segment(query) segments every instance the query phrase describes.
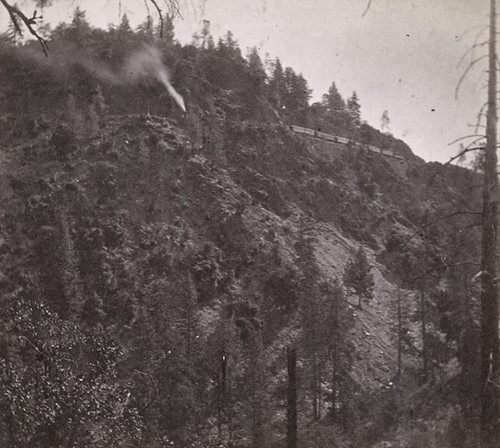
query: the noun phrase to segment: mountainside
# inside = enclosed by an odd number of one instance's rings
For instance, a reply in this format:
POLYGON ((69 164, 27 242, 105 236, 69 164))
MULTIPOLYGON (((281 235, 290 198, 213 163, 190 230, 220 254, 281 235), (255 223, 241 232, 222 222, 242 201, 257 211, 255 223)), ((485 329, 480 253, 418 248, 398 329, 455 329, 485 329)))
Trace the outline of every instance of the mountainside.
MULTIPOLYGON (((42 298, 64 319, 77 320, 86 328, 108 332, 124 349, 117 378, 133 378, 132 388, 140 405, 149 383, 136 372, 151 374, 157 397, 144 413, 147 422, 152 414, 164 422, 166 434, 184 447, 188 430, 196 422, 210 432, 211 421, 220 411, 209 396, 216 393, 209 384, 220 381, 220 359, 227 359, 231 398, 225 397, 224 412, 231 408, 230 436, 250 440, 253 405, 268 417, 268 443, 279 446, 285 426, 282 397, 285 375, 285 349, 291 345, 299 347, 302 380, 301 419, 310 419, 309 353, 321 347, 311 347, 305 336, 322 322, 302 320, 308 302, 330 297, 321 289, 340 282, 347 263, 362 246, 371 265, 375 283, 373 298, 358 310, 356 298, 340 296, 326 301, 341 301, 343 369, 345 392, 338 386, 341 433, 355 433, 360 443, 370 446, 387 435, 414 405, 406 403, 421 381, 421 340, 416 283, 409 279, 413 265, 402 275, 392 259, 405 254, 445 272, 451 224, 445 220, 423 230, 417 226, 472 203, 477 176, 467 170, 410 162, 405 180, 380 156, 349 148, 327 146, 295 135, 281 125, 227 122, 217 145, 198 146, 169 119, 151 116, 106 117, 93 137, 79 136, 64 126, 53 128, 51 124, 30 139, 22 139, 2 152, 4 189, 2 263, 8 269, 3 289, 10 297, 36 296, 42 298), (403 362, 404 381, 397 387, 397 287, 404 287, 407 329, 403 362), (382 427, 373 427, 374 410, 363 406, 375 394, 384 394, 377 407, 389 401, 398 409, 382 427), (244 387, 253 387, 266 397, 255 404, 244 387), (404 239, 395 255, 387 242, 404 239), (259 373, 252 370, 256 361, 262 366, 259 373), (428 254, 419 254, 426 245, 428 254)), ((446 373, 448 364, 456 362, 457 350, 441 348, 427 375, 444 387, 459 372, 446 373)), ((442 316, 431 303, 427 332, 444 346, 454 344, 440 326, 442 316)), ((320 407, 327 420, 331 391, 327 354, 322 363, 320 407)), ((426 274, 442 296, 448 287, 432 273, 426 274)), ((330 443, 335 432, 329 435, 323 443, 330 443)))
POLYGON ((424 162, 403 142, 364 123, 356 93, 345 103, 333 83, 321 103, 310 104, 306 80, 276 59, 266 71, 255 48, 244 59, 230 32, 216 44, 207 32, 185 47, 175 42, 170 22, 161 38, 148 26, 132 31, 127 21, 106 31, 92 28, 78 8, 72 23, 59 25, 48 37, 53 59, 43 59, 32 42, 20 45, 3 35, 0 41, 0 132, 0 446, 10 447, 144 447, 219 448, 474 447, 477 441, 479 219, 481 174, 460 167, 424 162), (312 135, 294 133, 292 124, 312 131, 312 135), (337 137, 328 141, 317 137, 319 132, 337 137))

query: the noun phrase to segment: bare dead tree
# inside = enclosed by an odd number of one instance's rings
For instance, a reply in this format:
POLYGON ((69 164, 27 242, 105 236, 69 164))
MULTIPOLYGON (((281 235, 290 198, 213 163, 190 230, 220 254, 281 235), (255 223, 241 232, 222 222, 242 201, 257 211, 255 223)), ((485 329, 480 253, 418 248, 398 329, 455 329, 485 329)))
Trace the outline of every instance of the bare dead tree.
POLYGON ((297 356, 296 349, 288 347, 287 350, 287 371, 288 375, 287 420, 287 448, 297 448, 297 381, 296 377, 297 363, 297 356))
POLYGON ((420 288, 420 298, 421 326, 422 349, 423 371, 423 380, 425 384, 428 379, 428 361, 427 338, 426 307, 425 303, 427 286, 425 276, 424 276, 421 283, 420 288))
POLYGON ((481 269, 482 273, 481 306, 481 378, 482 382, 481 399, 481 440, 482 448, 492 448, 498 445, 500 409, 499 405, 500 391, 498 387, 500 376, 500 348, 499 335, 498 276, 497 251, 498 209, 499 187, 497 171, 497 101, 496 97, 497 79, 496 52, 496 0, 490 0, 490 17, 488 67, 488 102, 486 126, 486 138, 484 172, 482 230, 482 250, 481 269))

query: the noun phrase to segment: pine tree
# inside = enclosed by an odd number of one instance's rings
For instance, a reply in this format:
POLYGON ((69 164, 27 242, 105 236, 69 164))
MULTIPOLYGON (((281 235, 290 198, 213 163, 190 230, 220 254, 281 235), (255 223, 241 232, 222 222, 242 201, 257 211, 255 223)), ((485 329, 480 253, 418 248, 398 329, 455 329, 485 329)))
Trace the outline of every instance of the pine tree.
POLYGON ((358 126, 360 125, 361 119, 361 108, 359 102, 358 97, 355 91, 354 91, 351 97, 348 99, 347 104, 347 109, 354 123, 358 126))
POLYGON ((387 131, 389 131, 390 121, 389 117, 388 112, 389 111, 385 110, 382 115, 381 118, 381 130, 382 132, 387 131))
POLYGON ((238 43, 234 38, 233 34, 231 31, 227 31, 226 35, 224 39, 224 44, 231 50, 240 54, 241 54, 240 50, 239 49, 238 43))
POLYGON ((321 416, 321 401, 322 367, 327 359, 328 328, 330 324, 328 320, 328 314, 327 295, 320 291, 319 284, 320 272, 315 259, 313 245, 314 240, 307 237, 305 228, 302 226, 299 240, 295 246, 298 257, 297 263, 301 270, 302 276, 299 285, 302 300, 301 301, 300 314, 303 331, 302 344, 306 366, 309 370, 309 389, 312 395, 313 420, 318 421, 321 416))
POLYGON ((202 43, 201 45, 203 49, 207 49, 208 47, 208 43, 211 36, 210 29, 210 21, 206 20, 203 21, 203 26, 201 32, 201 39, 202 43))
POLYGON ((174 34, 174 27, 172 15, 168 14, 163 18, 164 19, 159 21, 156 32, 157 37, 160 39, 161 44, 169 46, 173 44, 175 35, 174 34))
POLYGON ((286 88, 283 67, 278 57, 273 64, 273 69, 269 83, 268 87, 269 91, 269 100, 273 105, 279 109, 283 108, 283 101, 285 97, 286 93, 286 88))
POLYGON ((76 45, 80 47, 85 47, 91 33, 91 27, 86 17, 86 12, 78 7, 74 10, 72 21, 67 31, 66 35, 67 39, 76 45))
POLYGON ((322 103, 326 108, 329 112, 333 112, 344 111, 346 108, 346 104, 344 100, 338 91, 336 86, 334 82, 332 82, 327 94, 323 95, 322 103))
POLYGON ((124 13, 121 20, 118 30, 121 33, 131 33, 132 31, 131 27, 130 26, 130 22, 126 13, 124 13))
POLYGON ((369 300, 373 298, 374 279, 371 271, 371 267, 367 259, 366 254, 361 246, 353 259, 349 260, 344 272, 343 281, 345 287, 348 292, 357 296, 358 298, 358 308, 362 309, 362 299, 366 299, 369 300))
POLYGON ((154 23, 153 19, 151 15, 147 15, 146 19, 142 23, 138 25, 137 30, 137 34, 143 39, 149 42, 154 40, 154 23))
POLYGON ((264 69, 264 66, 258 52, 257 48, 253 47, 250 51, 248 57, 248 68, 250 81, 250 85, 254 94, 262 94, 264 89, 267 76, 264 69))
POLYGON ((297 75, 291 67, 286 67, 284 74, 284 82, 286 94, 283 99, 283 104, 287 118, 293 122, 304 124, 306 112, 309 105, 309 101, 311 92, 307 85, 307 82, 301 74, 297 75))
POLYGON ((400 378, 402 373, 403 365, 403 356, 410 346, 411 346, 412 342, 410 338, 410 331, 408 321, 408 316, 410 315, 409 304, 407 297, 402 288, 398 286, 395 296, 395 309, 396 321, 392 328, 392 336, 397 345, 397 377, 400 378))

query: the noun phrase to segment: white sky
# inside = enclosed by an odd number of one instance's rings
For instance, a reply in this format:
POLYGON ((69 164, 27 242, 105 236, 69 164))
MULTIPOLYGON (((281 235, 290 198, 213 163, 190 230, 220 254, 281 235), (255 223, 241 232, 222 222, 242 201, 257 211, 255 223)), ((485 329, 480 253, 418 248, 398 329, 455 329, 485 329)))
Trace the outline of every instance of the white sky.
MULTIPOLYGON (((407 142, 415 153, 427 160, 445 161, 458 152, 458 144, 447 145, 452 141, 475 131, 467 125, 475 123, 477 113, 486 99, 486 59, 471 70, 462 85, 458 99, 455 99, 455 87, 471 59, 471 54, 459 65, 460 60, 472 46, 478 34, 488 23, 488 0, 374 0, 366 15, 361 17, 369 0, 180 0, 183 19, 175 22, 177 40, 188 42, 195 31, 200 30, 203 19, 211 21, 211 31, 216 39, 230 29, 245 54, 248 47, 257 46, 263 59, 279 57, 284 66, 290 66, 304 75, 313 91, 313 100, 319 100, 334 80, 344 99, 355 90, 360 98, 362 118, 378 129, 383 111, 388 110, 393 134, 407 142)), ((120 12, 126 12, 133 26, 143 21, 147 13, 144 0, 54 0, 54 6, 44 11, 45 20, 54 25, 63 20, 69 20, 76 5, 87 11, 87 18, 98 27, 118 22, 120 12)), ((477 48, 475 56, 486 55, 486 47, 477 48)), ((0 9, 0 24, 4 26, 7 15, 0 9)), ((17 2, 31 10, 30 0, 17 2)), ((477 42, 485 41, 488 33, 485 29, 477 42)))

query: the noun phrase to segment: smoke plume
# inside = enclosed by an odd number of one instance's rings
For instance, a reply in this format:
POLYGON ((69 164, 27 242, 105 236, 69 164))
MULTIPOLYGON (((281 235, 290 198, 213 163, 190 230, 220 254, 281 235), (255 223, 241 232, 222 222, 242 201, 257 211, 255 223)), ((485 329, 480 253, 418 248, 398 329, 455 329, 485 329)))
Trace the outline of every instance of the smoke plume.
POLYGON ((42 67, 50 71, 56 76, 64 79, 71 75, 69 68, 72 64, 79 65, 99 80, 109 84, 120 85, 131 85, 143 80, 149 80, 154 79, 160 82, 181 109, 186 112, 185 104, 183 98, 175 89, 170 82, 170 74, 167 67, 163 64, 159 50, 152 46, 145 44, 130 54, 118 69, 113 69, 108 65, 84 54, 70 45, 62 45, 47 58, 39 51, 28 49, 23 53, 23 57, 34 61, 42 67))
POLYGON ((165 86, 169 94, 183 111, 186 112, 184 101, 182 97, 174 88, 170 82, 170 75, 168 69, 162 62, 160 52, 155 48, 145 44, 142 49, 136 51, 130 55, 125 64, 124 70, 125 78, 130 82, 134 82, 142 78, 155 78, 165 86))
POLYGON ((168 93, 182 110, 186 112, 185 104, 183 98, 174 88, 170 82, 170 75, 168 70, 161 60, 161 55, 158 49, 148 45, 144 45, 141 49, 135 50, 126 60, 122 68, 117 71, 112 71, 106 66, 88 62, 86 63, 87 69, 93 73, 96 77, 106 82, 114 84, 133 84, 141 80, 151 79, 155 79, 164 85, 168 93))

